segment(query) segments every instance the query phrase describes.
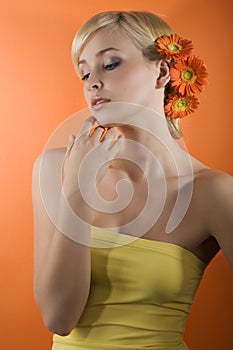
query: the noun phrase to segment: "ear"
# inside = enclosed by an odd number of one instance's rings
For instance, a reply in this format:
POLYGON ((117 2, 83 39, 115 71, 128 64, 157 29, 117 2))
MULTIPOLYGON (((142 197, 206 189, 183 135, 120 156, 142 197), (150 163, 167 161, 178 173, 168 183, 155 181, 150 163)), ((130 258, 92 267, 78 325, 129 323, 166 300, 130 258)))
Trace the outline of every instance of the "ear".
POLYGON ((165 60, 160 60, 157 67, 159 71, 159 74, 156 80, 155 88, 163 88, 167 84, 170 79, 170 72, 168 64, 165 60))

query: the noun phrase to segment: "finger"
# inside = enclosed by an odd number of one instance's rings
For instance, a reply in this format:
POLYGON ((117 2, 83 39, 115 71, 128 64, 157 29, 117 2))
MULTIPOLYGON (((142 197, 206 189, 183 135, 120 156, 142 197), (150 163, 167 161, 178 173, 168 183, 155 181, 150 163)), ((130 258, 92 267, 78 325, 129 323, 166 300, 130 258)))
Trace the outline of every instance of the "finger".
POLYGON ((75 139, 75 136, 72 134, 70 134, 68 139, 68 143, 67 145, 65 154, 63 159, 61 171, 61 180, 63 184, 64 176, 64 169, 65 161, 67 160, 68 156, 69 155, 75 139))
POLYGON ((97 125, 93 127, 92 128, 89 133, 89 136, 92 136, 97 128, 100 126, 97 125))
POLYGON ((92 139, 93 137, 94 139, 100 141, 98 142, 102 142, 104 138, 107 131, 107 128, 99 127, 97 127, 94 131, 92 135, 92 139))
POLYGON ((104 128, 104 130, 103 130, 99 140, 101 143, 104 139, 106 134, 107 134, 108 130, 108 128, 104 128))
POLYGON ((72 134, 69 135, 68 143, 66 148, 66 152, 64 158, 66 158, 70 151, 73 145, 75 138, 76 137, 72 134))
POLYGON ((122 144, 123 140, 122 135, 117 135, 119 136, 115 137, 108 147, 108 150, 114 150, 116 152, 119 150, 122 144))
POLYGON ((82 125, 76 137, 76 139, 80 138, 83 135, 88 133, 93 128, 94 124, 96 121, 96 119, 92 116, 91 116, 85 120, 82 125))
MULTIPOLYGON (((99 141, 102 142, 103 140, 107 140, 115 138, 117 135, 115 128, 105 127, 100 127, 104 129, 103 130, 99 141)), ((93 128, 90 133, 92 136, 93 132, 94 134, 95 128, 93 128)))
POLYGON ((94 134, 95 138, 96 139, 97 139, 101 142, 102 142, 109 128, 105 128, 101 126, 97 125, 98 126, 95 126, 91 129, 89 133, 89 137, 93 137, 94 134))
POLYGON ((117 135, 117 131, 116 128, 105 128, 105 130, 103 132, 101 139, 101 141, 106 140, 110 140, 115 138, 119 135, 117 135))

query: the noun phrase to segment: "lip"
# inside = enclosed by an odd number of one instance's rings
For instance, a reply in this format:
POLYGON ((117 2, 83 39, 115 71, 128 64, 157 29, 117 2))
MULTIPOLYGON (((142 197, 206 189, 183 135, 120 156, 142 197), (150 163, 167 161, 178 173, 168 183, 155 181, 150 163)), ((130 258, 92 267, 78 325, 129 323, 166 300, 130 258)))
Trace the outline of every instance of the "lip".
POLYGON ((102 106, 111 101, 111 100, 100 96, 96 96, 91 98, 91 108, 94 110, 99 110, 102 106))

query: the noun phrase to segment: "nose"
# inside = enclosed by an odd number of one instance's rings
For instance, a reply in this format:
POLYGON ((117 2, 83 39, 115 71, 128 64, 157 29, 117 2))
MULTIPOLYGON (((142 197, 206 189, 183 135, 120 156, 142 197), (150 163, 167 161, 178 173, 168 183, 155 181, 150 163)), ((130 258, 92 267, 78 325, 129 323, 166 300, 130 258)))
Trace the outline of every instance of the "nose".
POLYGON ((87 89, 90 91, 96 91, 100 90, 103 86, 103 82, 99 79, 96 77, 89 77, 88 81, 87 82, 87 89))

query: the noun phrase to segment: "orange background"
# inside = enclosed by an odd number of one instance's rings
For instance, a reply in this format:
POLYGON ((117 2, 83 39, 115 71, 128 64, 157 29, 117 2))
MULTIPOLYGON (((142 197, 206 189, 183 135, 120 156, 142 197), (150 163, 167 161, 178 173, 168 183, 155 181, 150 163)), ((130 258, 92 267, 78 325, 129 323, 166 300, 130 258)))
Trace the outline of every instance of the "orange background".
MULTIPOLYGON (((233 2, 229 0, 165 0, 112 0, 106 1, 86 0, 82 2, 73 0, 27 0, 15 1, 0 1, 0 42, 1 62, 0 67, 1 165, 1 223, 0 262, 1 266, 0 285, 0 318, 0 348, 6 350, 42 350, 50 349, 51 335, 44 327, 32 294, 33 264, 33 225, 31 195, 31 171, 34 160, 42 150, 53 131, 63 120, 85 107, 80 84, 73 69, 70 56, 71 41, 78 27, 95 12, 112 9, 139 9, 150 10, 162 15, 180 35, 193 40, 197 54, 206 62, 209 72, 209 85, 201 97, 201 106, 193 116, 185 119, 182 123, 187 147, 189 151, 207 165, 227 172, 233 175, 232 136, 233 125, 232 110, 232 36, 233 32, 232 19, 233 2)), ((207 268, 189 318, 185 338, 191 350, 233 350, 233 272, 221 251, 207 268)))

